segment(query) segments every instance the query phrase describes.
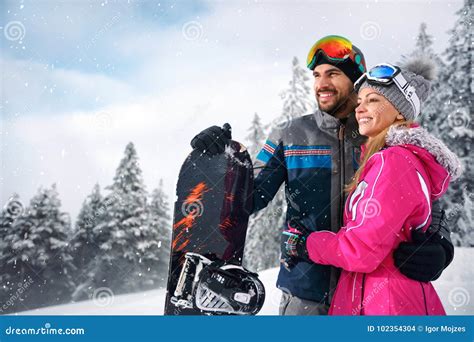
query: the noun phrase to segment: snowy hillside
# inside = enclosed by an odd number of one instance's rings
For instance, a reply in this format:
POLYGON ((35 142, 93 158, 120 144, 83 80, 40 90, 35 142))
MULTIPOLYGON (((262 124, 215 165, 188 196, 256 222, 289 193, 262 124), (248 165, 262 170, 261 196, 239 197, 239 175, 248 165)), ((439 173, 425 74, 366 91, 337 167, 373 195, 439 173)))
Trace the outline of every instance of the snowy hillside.
MULTIPOLYGON (((23 312, 19 314, 32 315, 162 315, 164 306, 165 290, 161 289, 139 293, 109 297, 105 297, 97 301, 85 301, 72 304, 56 306, 23 312)), ((454 262, 446 269, 441 278, 434 283, 437 290, 449 315, 474 315, 474 301, 473 297, 474 271, 471 264, 474 259, 474 248, 456 248, 454 262)), ((265 285, 267 293, 265 303, 259 315, 277 315, 281 293, 275 286, 278 269, 274 268, 261 272, 260 276, 265 285)))
MULTIPOLYGON (((165 296, 165 289, 158 289, 139 293, 115 296, 108 296, 104 292, 104 296, 95 301, 91 300, 78 302, 73 304, 55 306, 18 313, 28 315, 163 315, 165 296)), ((281 292, 275 286, 278 269, 274 268, 261 272, 260 277, 264 284, 267 292, 264 306, 259 314, 268 315, 277 315, 281 292)))

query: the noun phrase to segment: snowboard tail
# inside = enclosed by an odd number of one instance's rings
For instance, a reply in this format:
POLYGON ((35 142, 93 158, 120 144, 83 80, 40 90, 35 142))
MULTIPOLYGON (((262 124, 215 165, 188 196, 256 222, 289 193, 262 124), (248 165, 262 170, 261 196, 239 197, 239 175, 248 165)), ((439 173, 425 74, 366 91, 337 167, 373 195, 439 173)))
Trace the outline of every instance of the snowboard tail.
POLYGON ((251 159, 245 148, 239 142, 231 141, 225 152, 211 157, 196 150, 192 151, 181 167, 176 190, 177 199, 174 206, 174 214, 172 236, 171 251, 165 307, 165 315, 203 315, 203 311, 199 309, 176 304, 176 300, 172 303, 178 285, 178 292, 182 291, 185 284, 178 284, 181 273, 190 270, 182 270, 186 260, 186 253, 197 253, 212 261, 218 261, 231 262, 237 265, 241 265, 249 216, 253 207, 253 172, 251 159))

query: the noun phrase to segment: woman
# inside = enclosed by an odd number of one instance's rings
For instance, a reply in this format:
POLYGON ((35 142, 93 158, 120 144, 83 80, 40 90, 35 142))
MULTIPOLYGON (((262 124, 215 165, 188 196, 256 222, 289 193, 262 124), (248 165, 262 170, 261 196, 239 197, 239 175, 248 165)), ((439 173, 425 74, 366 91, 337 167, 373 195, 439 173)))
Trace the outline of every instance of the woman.
POLYGON ((428 97, 431 70, 426 62, 418 59, 403 69, 387 64, 378 65, 362 76, 356 83, 355 87, 358 92, 358 105, 356 113, 360 134, 367 136, 368 140, 363 149, 361 164, 348 188, 350 192, 345 205, 344 225, 337 234, 329 231, 317 231, 307 235, 304 230, 291 227, 283 235, 288 256, 308 258, 317 263, 343 268, 328 314, 337 315, 446 315, 443 306, 431 283, 422 283, 405 277, 395 266, 392 254, 400 242, 411 240, 412 229, 427 230, 431 220, 431 204, 447 190, 450 179, 459 177, 461 171, 458 159, 444 144, 413 123, 420 111, 421 103, 428 97))

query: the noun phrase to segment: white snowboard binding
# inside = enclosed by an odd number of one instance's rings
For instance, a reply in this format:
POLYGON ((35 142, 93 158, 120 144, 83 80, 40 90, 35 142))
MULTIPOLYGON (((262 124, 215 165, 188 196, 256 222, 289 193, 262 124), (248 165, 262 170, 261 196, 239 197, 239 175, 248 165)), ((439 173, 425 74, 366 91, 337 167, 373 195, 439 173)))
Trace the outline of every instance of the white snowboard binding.
POLYGON ((258 275, 247 270, 242 266, 222 261, 212 261, 202 255, 194 253, 186 253, 185 260, 174 295, 171 299, 171 303, 180 308, 199 308, 203 313, 214 314, 224 314, 253 315, 257 314, 263 305, 265 296, 265 291, 262 282, 258 279, 258 275))

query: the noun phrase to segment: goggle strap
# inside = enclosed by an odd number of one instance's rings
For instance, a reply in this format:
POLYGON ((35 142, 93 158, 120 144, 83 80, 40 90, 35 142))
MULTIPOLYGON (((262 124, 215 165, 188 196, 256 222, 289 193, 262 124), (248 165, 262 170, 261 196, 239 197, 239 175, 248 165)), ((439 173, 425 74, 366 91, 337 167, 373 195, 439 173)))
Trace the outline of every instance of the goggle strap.
POLYGON ((420 100, 415 91, 415 88, 408 83, 401 73, 398 73, 393 79, 394 82, 410 103, 414 111, 414 114, 415 118, 417 117, 420 112, 420 100))
POLYGON ((355 91, 358 91, 363 82, 367 79, 367 73, 368 72, 364 73, 358 78, 354 84, 354 87, 355 91))

